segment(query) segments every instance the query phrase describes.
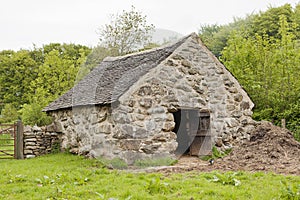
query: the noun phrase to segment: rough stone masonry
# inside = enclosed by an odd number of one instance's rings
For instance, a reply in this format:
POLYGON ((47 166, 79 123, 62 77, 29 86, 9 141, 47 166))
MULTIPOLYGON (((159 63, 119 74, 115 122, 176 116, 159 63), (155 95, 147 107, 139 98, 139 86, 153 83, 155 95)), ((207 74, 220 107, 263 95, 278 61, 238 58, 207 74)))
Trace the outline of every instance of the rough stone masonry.
MULTIPOLYGON (((53 116, 55 125, 62 131, 62 148, 69 149, 73 152, 94 157, 103 156, 109 158, 118 157, 125 160, 128 164, 133 164, 135 160, 148 158, 165 157, 173 157, 178 144, 176 140, 174 112, 183 108, 190 108, 210 112, 210 126, 209 130, 215 145, 224 149, 229 148, 237 142, 248 139, 255 123, 252 119, 252 109, 254 105, 247 94, 232 75, 208 50, 202 43, 196 34, 191 34, 175 44, 141 53, 114 58, 105 59, 105 64, 112 62, 114 67, 121 67, 127 62, 138 57, 140 64, 136 67, 127 71, 119 76, 118 81, 114 81, 113 90, 108 92, 117 100, 108 102, 96 103, 87 103, 82 105, 54 107, 65 104, 66 98, 70 99, 71 92, 49 105, 47 112, 53 116), (148 67, 147 63, 152 58, 147 56, 163 49, 168 47, 172 51, 162 60, 142 75, 120 94, 119 90, 123 87, 124 82, 130 82, 131 76, 135 76, 136 71, 148 67)), ((99 91, 104 91, 101 87, 106 87, 95 82, 94 95, 99 91)), ((78 86, 88 83, 84 81, 73 88, 73 95, 78 86)), ((101 70, 101 64, 97 70, 101 70)))

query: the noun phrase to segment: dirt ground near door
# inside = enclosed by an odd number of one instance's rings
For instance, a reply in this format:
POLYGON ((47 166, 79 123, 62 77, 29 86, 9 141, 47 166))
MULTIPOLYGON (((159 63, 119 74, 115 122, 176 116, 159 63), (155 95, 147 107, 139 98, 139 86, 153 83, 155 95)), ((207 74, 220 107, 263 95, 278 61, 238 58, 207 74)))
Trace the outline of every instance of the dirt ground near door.
POLYGON ((235 147, 229 155, 221 159, 215 160, 214 164, 210 165, 207 161, 204 161, 196 157, 186 156, 181 157, 176 165, 169 167, 159 168, 154 171, 159 171, 165 173, 177 173, 189 171, 202 171, 204 172, 216 170, 223 171, 234 171, 243 170, 253 172, 258 171, 275 172, 273 173, 285 174, 300 175, 300 143, 294 139, 291 132, 285 129, 275 126, 268 122, 261 122, 252 133, 250 141, 248 141, 235 147))

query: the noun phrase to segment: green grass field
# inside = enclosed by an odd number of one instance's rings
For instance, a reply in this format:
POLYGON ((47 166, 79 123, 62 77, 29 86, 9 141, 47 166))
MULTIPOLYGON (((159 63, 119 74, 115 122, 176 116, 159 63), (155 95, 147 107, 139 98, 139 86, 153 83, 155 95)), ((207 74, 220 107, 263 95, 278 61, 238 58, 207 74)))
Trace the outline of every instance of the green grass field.
POLYGON ((0 160, 0 199, 81 199, 112 199, 110 200, 136 199, 203 199, 300 199, 300 193, 300 180, 300 176, 286 176, 260 172, 253 173, 245 172, 228 172, 224 173, 218 172, 205 173, 197 172, 191 172, 166 176, 162 174, 154 173, 145 173, 135 174, 124 171, 110 170, 104 168, 100 161, 93 159, 86 159, 82 157, 68 154, 61 153, 59 154, 52 154, 32 159, 24 160, 0 160))

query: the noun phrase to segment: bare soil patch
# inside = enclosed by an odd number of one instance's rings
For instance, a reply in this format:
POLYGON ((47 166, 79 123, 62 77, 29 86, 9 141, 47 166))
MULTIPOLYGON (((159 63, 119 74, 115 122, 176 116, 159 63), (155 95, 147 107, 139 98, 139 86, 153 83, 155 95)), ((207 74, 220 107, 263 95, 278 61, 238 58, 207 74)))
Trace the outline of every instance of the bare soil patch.
POLYGON ((194 170, 203 171, 211 171, 215 170, 226 171, 236 171, 240 170, 251 171, 264 171, 273 172, 281 174, 287 174, 300 175, 300 143, 296 141, 289 130, 275 126, 268 122, 262 122, 254 129, 250 140, 234 147, 233 151, 227 156, 221 159, 215 160, 214 164, 210 165, 207 161, 204 161, 196 157, 182 156, 176 165, 169 168, 167 167, 155 170, 166 173, 190 171, 194 170))

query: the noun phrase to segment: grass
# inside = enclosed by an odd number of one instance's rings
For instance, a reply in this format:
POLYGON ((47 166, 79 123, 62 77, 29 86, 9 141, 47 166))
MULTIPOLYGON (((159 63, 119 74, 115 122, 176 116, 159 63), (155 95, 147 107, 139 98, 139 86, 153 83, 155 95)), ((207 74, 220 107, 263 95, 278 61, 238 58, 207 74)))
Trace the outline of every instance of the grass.
POLYGON ((121 200, 126 199, 196 199, 280 199, 284 198, 291 199, 291 194, 297 198, 297 189, 299 186, 300 180, 300 176, 286 176, 260 172, 255 173, 243 172, 228 172, 224 173, 218 172, 205 173, 195 172, 176 174, 166 176, 162 174, 154 173, 143 173, 135 174, 124 171, 110 170, 106 169, 100 160, 92 159, 86 159, 82 157, 68 154, 59 153, 26 160, 0 160, 0 199, 105 199, 117 199, 121 200))
POLYGON ((3 151, 7 153, 13 154, 14 152, 14 141, 10 134, 0 134, 0 159, 5 158, 12 158, 12 156, 9 156, 4 153, 3 152, 3 151))
POLYGON ((172 158, 167 157, 165 158, 156 158, 150 159, 136 160, 134 164, 134 166, 141 168, 151 167, 158 166, 168 166, 173 165, 177 163, 177 160, 172 158))

